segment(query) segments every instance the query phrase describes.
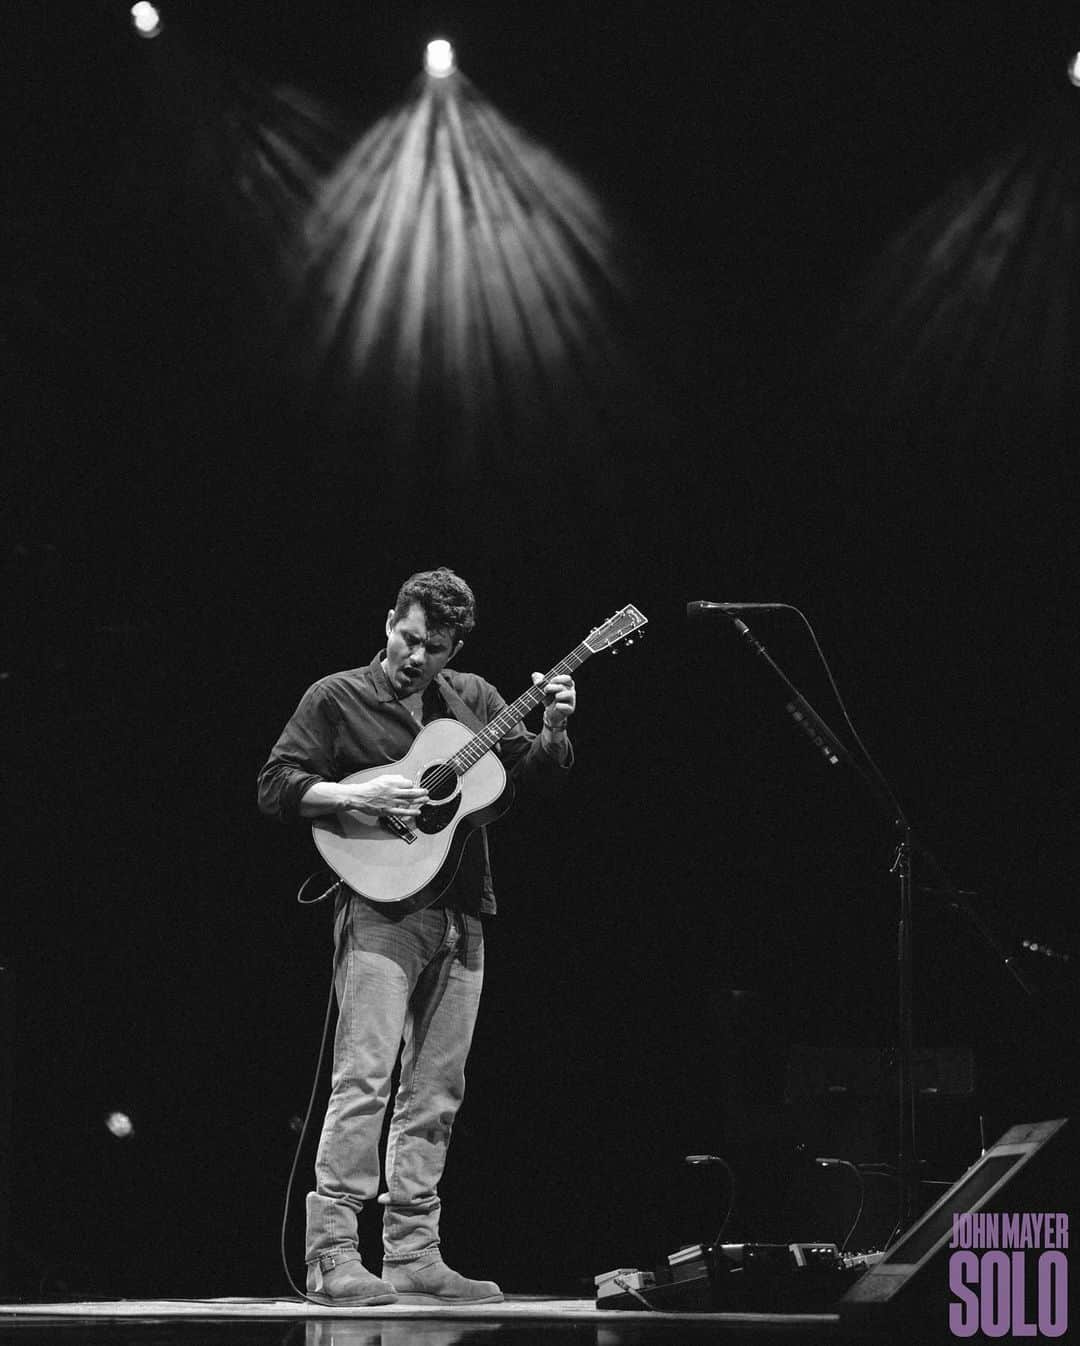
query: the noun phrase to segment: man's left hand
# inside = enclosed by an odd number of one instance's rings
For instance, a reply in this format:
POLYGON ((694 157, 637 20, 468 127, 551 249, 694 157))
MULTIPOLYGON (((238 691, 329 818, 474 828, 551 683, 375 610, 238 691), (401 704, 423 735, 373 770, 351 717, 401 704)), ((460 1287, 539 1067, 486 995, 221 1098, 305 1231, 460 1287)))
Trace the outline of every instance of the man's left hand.
POLYGON ((566 722, 576 709, 576 689, 570 674, 557 674, 544 684, 544 675, 534 671, 532 678, 535 685, 543 684, 544 699, 544 723, 553 733, 565 730, 566 722))

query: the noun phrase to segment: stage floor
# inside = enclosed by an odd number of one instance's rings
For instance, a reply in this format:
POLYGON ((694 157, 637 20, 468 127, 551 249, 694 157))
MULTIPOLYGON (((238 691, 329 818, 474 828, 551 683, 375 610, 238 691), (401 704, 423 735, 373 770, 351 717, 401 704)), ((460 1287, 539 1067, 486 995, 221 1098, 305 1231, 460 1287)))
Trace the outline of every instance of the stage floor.
POLYGON ((839 1340, 838 1318, 831 1314, 761 1314, 598 1311, 591 1300, 518 1295, 498 1304, 452 1309, 396 1305, 367 1309, 326 1309, 293 1299, 124 1300, 0 1305, 0 1342, 58 1340, 71 1343, 87 1341, 97 1346, 294 1346, 467 1346, 473 1343, 525 1346, 532 1342, 557 1346, 671 1346, 750 1341, 766 1346, 773 1342, 831 1343, 839 1340))

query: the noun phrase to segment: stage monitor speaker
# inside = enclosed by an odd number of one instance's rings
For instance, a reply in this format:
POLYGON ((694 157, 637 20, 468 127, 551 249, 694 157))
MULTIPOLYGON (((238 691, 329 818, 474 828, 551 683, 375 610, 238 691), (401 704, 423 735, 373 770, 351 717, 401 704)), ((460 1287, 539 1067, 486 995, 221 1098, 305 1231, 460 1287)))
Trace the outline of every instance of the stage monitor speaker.
POLYGON ((1069 1213, 1074 1192, 1072 1160, 1060 1138, 1068 1118, 1015 1126, 1005 1133, 845 1294, 838 1305, 843 1328, 850 1330, 901 1328, 916 1322, 928 1336, 948 1333, 948 1308, 954 1297, 950 1291, 948 1257, 954 1215, 977 1214, 1069 1213))

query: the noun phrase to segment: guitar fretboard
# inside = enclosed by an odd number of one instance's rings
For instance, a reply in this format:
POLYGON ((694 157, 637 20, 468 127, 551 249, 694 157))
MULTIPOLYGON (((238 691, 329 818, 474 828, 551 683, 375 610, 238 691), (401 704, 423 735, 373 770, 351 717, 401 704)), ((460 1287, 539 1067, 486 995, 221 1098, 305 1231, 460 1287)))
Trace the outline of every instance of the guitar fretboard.
POLYGON ((569 673, 580 667, 593 651, 583 642, 545 674, 542 681, 534 685, 506 707, 490 722, 449 759, 447 764, 460 776, 471 768, 532 710, 542 703, 544 696, 543 687, 557 674, 569 673))

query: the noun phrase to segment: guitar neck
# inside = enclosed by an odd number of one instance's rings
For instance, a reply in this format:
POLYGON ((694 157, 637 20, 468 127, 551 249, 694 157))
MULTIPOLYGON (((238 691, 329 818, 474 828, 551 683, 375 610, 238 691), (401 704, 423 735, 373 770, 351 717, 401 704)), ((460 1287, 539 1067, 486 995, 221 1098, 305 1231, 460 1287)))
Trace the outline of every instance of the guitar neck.
POLYGON ((506 707, 488 724, 453 755, 449 762, 460 776, 474 765, 529 713, 544 701, 543 687, 556 675, 574 672, 593 652, 584 641, 545 674, 541 682, 532 686, 506 707))

